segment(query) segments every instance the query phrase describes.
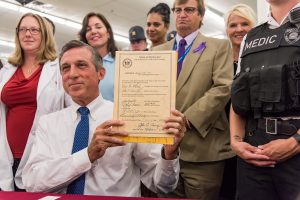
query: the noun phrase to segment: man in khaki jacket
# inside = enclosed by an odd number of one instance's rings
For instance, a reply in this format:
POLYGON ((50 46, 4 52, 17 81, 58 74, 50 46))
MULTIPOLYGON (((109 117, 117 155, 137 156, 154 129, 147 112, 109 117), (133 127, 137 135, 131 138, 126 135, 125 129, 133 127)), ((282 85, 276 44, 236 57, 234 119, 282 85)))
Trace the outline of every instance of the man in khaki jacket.
POLYGON ((181 167, 180 180, 176 190, 173 194, 168 194, 168 197, 181 197, 213 200, 217 199, 222 180, 224 165, 224 160, 234 155, 229 146, 229 127, 224 108, 230 96, 230 87, 232 82, 233 64, 229 42, 224 40, 209 38, 202 35, 199 31, 205 11, 203 0, 175 0, 173 9, 176 25, 177 36, 174 39, 164 44, 153 49, 154 50, 175 50, 179 51, 181 40, 185 38, 185 46, 183 54, 179 52, 178 60, 183 60, 181 71, 178 76, 177 85, 176 108, 185 114, 189 127, 180 146, 181 150, 180 161, 181 167))

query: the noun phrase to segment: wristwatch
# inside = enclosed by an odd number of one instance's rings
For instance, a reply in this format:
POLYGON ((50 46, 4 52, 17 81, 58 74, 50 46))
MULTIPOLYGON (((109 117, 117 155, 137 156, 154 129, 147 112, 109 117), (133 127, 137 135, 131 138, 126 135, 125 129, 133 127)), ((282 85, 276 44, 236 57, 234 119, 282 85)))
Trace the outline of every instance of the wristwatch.
POLYGON ((297 133, 295 134, 291 137, 295 138, 299 145, 300 143, 300 134, 297 133))

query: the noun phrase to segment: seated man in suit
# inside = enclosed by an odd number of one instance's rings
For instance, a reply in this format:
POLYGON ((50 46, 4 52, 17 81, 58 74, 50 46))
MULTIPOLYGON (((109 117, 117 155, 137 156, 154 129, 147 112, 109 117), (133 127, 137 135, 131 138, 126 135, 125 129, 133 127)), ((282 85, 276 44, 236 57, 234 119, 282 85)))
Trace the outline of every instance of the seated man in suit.
POLYGON ((60 55, 60 66, 64 88, 73 100, 73 104, 68 108, 52 114, 43 116, 39 122, 34 145, 23 172, 23 182, 27 191, 40 192, 74 193, 81 194, 117 196, 140 196, 140 182, 142 181, 147 187, 156 192, 168 192, 174 189, 177 184, 179 173, 178 146, 183 137, 185 130, 184 115, 177 110, 173 110, 170 117, 166 118, 163 130, 175 136, 175 145, 144 144, 132 143, 127 144, 114 136, 127 136, 126 132, 114 130, 112 126, 122 126, 124 122, 117 120, 111 120, 113 111, 113 104, 103 99, 99 92, 98 83, 105 76, 105 70, 102 66, 101 59, 91 46, 74 40, 64 46, 60 55))

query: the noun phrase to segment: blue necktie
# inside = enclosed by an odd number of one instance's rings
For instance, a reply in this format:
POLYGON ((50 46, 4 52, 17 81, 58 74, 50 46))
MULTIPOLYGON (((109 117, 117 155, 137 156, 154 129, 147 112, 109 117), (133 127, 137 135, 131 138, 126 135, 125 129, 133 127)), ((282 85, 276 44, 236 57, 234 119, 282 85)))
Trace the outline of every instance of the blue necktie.
MULTIPOLYGON (((76 128, 74 139, 73 147, 72 150, 72 154, 77 152, 87 147, 88 146, 89 132, 89 117, 88 119, 89 109, 86 107, 81 107, 77 110, 81 115, 81 119, 76 128)), ((68 186, 67 193, 70 194, 82 194, 84 193, 85 179, 85 174, 82 174, 81 176, 76 179, 68 186)))
POLYGON ((178 61, 177 76, 177 80, 178 78, 182 68, 182 64, 184 59, 185 49, 186 41, 185 39, 181 39, 179 42, 178 53, 178 57, 179 63, 178 61))

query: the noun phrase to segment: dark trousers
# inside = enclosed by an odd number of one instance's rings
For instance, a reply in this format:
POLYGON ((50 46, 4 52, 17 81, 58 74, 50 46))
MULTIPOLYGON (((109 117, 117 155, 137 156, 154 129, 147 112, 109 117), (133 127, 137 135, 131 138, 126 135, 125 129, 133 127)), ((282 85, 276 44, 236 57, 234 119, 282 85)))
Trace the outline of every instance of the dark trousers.
MULTIPOLYGON (((300 200, 300 154, 299 154, 283 162, 276 164, 275 167, 257 167, 253 165, 246 163, 243 159, 238 158, 237 173, 237 200, 242 200, 300 200)), ((282 138, 286 138, 289 136, 277 135, 270 135, 259 130, 258 130, 253 133, 247 134, 245 140, 247 142, 255 146, 267 143, 272 140, 282 138)))
MULTIPOLYGON (((12 167, 13 173, 13 177, 15 177, 18 167, 20 163, 20 160, 22 159, 14 159, 14 162, 12 167)), ((15 181, 14 184, 15 191, 21 192, 25 192, 25 190, 21 189, 16 186, 15 181)))
POLYGON ((235 199, 236 191, 236 177, 237 161, 237 157, 235 156, 232 158, 230 158, 225 160, 225 164, 223 178, 222 184, 221 186, 219 200, 233 200, 235 199))
POLYGON ((153 192, 149 189, 142 183, 141 184, 141 196, 144 197, 153 197, 151 198, 157 197, 157 194, 153 192))

